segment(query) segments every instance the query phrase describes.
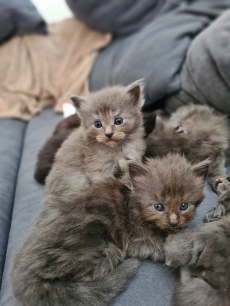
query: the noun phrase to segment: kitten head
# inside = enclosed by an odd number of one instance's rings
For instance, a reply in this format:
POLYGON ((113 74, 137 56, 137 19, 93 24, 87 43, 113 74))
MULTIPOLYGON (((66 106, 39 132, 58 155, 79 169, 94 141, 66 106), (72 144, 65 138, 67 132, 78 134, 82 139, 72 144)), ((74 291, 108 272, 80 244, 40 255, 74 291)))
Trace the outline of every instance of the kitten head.
POLYGON ((165 157, 147 160, 145 165, 141 165, 132 161, 129 164, 130 176, 133 186, 132 198, 135 203, 138 213, 144 222, 150 222, 162 230, 169 232, 175 232, 185 226, 186 222, 194 218, 195 210, 197 206, 201 203, 204 198, 204 190, 205 180, 209 164, 207 160, 195 165, 191 165, 183 156, 170 154, 165 157))
POLYGON ((142 80, 139 80, 126 87, 117 86, 103 89, 97 92, 89 94, 87 98, 84 99, 76 96, 71 95, 70 97, 76 109, 76 111, 81 119, 82 125, 85 129, 87 135, 90 140, 96 139, 98 142, 103 143, 111 147, 115 147, 126 138, 138 130, 143 124, 141 112, 141 109, 144 103, 143 92, 143 85, 142 80))

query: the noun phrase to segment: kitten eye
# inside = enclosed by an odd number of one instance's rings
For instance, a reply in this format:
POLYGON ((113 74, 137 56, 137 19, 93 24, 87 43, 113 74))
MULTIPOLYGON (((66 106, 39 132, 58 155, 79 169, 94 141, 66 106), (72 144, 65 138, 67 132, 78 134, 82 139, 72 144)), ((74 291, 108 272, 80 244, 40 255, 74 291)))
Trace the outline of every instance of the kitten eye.
POLYGON ((155 210, 159 211, 163 211, 164 208, 163 205, 159 204, 154 204, 154 206, 155 210))
POLYGON ((116 118, 114 122, 116 125, 121 125, 123 123, 123 119, 121 118, 116 118))
POLYGON ((97 128, 101 128, 102 127, 102 123, 100 121, 96 121, 94 124, 95 127, 97 128))
POLYGON ((187 210, 188 206, 188 204, 186 203, 182 203, 180 206, 180 210, 183 210, 181 211, 186 210, 187 210))

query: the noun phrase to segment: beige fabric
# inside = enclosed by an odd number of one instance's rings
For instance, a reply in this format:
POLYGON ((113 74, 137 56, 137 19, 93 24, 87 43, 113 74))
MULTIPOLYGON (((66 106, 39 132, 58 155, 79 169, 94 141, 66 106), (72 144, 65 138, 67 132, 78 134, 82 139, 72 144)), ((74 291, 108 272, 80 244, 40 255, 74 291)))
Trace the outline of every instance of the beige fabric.
POLYGON ((10 117, 28 120, 37 113, 44 107, 50 105, 55 105, 55 111, 62 112, 62 104, 69 101, 67 95, 71 93, 77 95, 84 96, 88 94, 88 76, 95 58, 99 49, 108 44, 111 38, 111 34, 104 34, 93 30, 73 18, 57 23, 49 25, 49 35, 45 36, 35 35, 27 35, 11 39, 0 47, 0 117, 10 117))

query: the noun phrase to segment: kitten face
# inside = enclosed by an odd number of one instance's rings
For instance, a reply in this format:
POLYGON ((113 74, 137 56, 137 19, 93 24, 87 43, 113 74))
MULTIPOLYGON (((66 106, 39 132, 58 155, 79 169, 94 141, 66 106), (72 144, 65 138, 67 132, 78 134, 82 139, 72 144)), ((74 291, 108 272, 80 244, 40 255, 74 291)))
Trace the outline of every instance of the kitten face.
POLYGON ((179 155, 172 155, 170 154, 161 159, 147 159, 146 167, 146 171, 133 170, 131 165, 130 174, 133 180, 134 189, 133 196, 134 201, 137 203, 137 207, 143 221, 147 221, 152 223, 159 228, 168 232, 175 232, 185 226, 186 222, 194 218, 195 210, 197 206, 201 203, 204 198, 204 181, 205 174, 208 170, 209 161, 204 164, 201 163, 195 166, 190 165, 185 158, 179 155))
POLYGON ((95 139, 99 142, 111 147, 115 147, 131 134, 135 132, 142 124, 141 108, 143 104, 142 91, 142 85, 141 81, 137 81, 127 87, 122 87, 118 86, 104 89, 89 95, 86 100, 80 98, 75 96, 70 96, 75 105, 78 113, 82 120, 82 124, 85 128, 87 135, 90 139, 95 139))

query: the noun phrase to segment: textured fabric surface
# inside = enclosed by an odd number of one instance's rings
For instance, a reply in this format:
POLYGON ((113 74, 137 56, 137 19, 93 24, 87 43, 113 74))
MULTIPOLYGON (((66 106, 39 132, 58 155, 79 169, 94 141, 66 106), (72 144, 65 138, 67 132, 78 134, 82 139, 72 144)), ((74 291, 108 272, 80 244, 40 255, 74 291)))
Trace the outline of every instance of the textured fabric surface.
POLYGON ((24 132, 26 125, 25 123, 16 120, 0 119, 0 288, 3 271, 6 251, 11 221, 12 208, 13 206, 15 189, 18 171, 21 155, 21 149, 23 144, 24 132))
POLYGON ((39 33, 43 34, 46 33, 46 25, 43 19, 35 7, 30 0, 0 0, 0 43, 9 38, 15 35, 20 35, 32 33, 39 33))
MULTIPOLYGON (((6 263, 3 278, 2 289, 0 301, 0 306, 16 306, 17 304, 11 293, 11 289, 8 277, 8 273, 12 258, 22 241, 29 231, 41 206, 43 191, 43 187, 34 181, 33 176, 37 154, 40 149, 48 137, 52 134, 53 130, 57 123, 62 117, 54 114, 53 109, 48 109, 32 119, 29 123, 26 131, 21 163, 19 171, 14 205, 12 221, 7 252, 6 263)), ((126 291, 115 299, 113 306, 169 306, 171 296, 175 282, 175 276, 170 272, 166 266, 145 261, 141 266, 137 274, 130 282, 126 291)), ((216 198, 215 194, 207 187, 206 192, 207 196, 204 201, 200 206, 197 211, 196 219, 190 223, 191 227, 201 222, 203 214, 207 211, 211 209, 215 202, 216 198)))
POLYGON ((175 111, 179 107, 185 104, 192 102, 211 106, 224 113, 230 115, 230 10, 228 10, 214 22, 194 40, 189 49, 181 74, 181 90, 175 95, 168 98, 165 105, 165 109, 170 113, 175 111))
MULTIPOLYGON (((126 85, 138 79, 145 78, 145 95, 146 101, 143 110, 146 110, 157 102, 169 95, 174 93, 179 90, 181 85, 179 74, 188 49, 194 37, 225 9, 230 7, 230 0, 215 0, 210 1, 201 0, 197 1, 178 1, 181 3, 162 14, 160 13, 137 32, 125 37, 119 37, 113 40, 111 44, 99 53, 90 76, 90 90, 97 90, 106 86, 119 84, 126 85)), ((109 19, 111 15, 107 14, 105 18, 109 19)), ((130 9, 130 15, 133 10, 130 9)))
POLYGON ((98 51, 102 47, 108 44, 111 38, 110 34, 104 34, 93 30, 73 18, 69 18, 61 22, 49 25, 49 36, 30 35, 26 35, 22 37, 15 37, 4 44, 0 48, 0 117, 17 118, 27 120, 37 113, 45 106, 55 104, 55 110, 62 113, 62 104, 69 101, 68 94, 88 95, 88 76, 98 51))

